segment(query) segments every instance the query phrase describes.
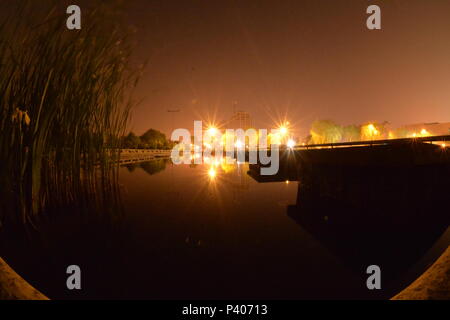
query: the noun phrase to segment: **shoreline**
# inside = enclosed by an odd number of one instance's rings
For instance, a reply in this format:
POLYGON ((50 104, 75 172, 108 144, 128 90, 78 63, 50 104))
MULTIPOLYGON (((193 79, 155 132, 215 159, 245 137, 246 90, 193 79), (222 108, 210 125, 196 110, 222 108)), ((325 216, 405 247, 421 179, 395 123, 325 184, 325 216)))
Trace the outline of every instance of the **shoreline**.
POLYGON ((25 280, 19 275, 0 257, 0 300, 49 300, 46 296, 33 287, 25 280))
POLYGON ((406 288, 390 299, 392 300, 450 300, 450 245, 431 266, 406 288))
MULTIPOLYGON (((407 287, 389 300, 450 300, 450 245, 431 266, 407 287)), ((0 300, 50 300, 46 296, 33 287, 19 275, 0 257, 0 300)))

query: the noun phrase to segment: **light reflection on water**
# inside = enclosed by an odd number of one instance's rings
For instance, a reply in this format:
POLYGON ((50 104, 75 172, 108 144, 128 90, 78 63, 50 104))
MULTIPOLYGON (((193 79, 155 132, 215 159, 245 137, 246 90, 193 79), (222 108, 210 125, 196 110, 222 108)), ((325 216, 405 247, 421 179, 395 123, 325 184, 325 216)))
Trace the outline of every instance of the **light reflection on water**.
POLYGON ((269 184, 259 184, 247 174, 249 167, 247 163, 238 163, 230 164, 225 161, 219 162, 213 161, 209 164, 193 165, 174 165, 169 161, 160 160, 158 166, 163 170, 145 170, 145 164, 139 164, 132 167, 122 168, 120 175, 125 193, 124 200, 126 205, 134 208, 126 211, 132 212, 136 211, 136 203, 140 206, 158 208, 152 211, 164 211, 179 215, 183 212, 200 215, 207 211, 211 215, 215 213, 219 214, 226 213, 230 216, 239 215, 245 215, 241 210, 253 208, 256 212, 262 208, 270 208, 275 205, 277 209, 281 214, 285 213, 279 203, 294 204, 298 185, 294 182, 288 185, 284 182, 269 184), (146 197, 141 197, 145 189, 146 197), (143 206, 143 201, 149 204, 143 206))

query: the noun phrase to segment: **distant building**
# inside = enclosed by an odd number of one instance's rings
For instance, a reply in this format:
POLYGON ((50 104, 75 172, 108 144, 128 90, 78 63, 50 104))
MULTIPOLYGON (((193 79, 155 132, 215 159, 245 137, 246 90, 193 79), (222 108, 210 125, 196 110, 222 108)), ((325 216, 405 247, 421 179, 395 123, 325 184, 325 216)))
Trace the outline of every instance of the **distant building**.
POLYGON ((222 125, 227 129, 242 129, 246 130, 252 127, 252 122, 250 114, 248 112, 240 111, 236 111, 229 120, 225 121, 226 122, 222 125))

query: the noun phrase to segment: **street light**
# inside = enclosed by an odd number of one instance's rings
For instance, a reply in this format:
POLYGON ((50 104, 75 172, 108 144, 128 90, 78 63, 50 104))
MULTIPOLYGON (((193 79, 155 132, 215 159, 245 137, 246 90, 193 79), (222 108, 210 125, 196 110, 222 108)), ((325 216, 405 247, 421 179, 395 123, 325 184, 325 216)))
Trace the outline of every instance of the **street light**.
POLYGON ((215 136, 215 134, 216 136, 218 129, 212 126, 207 129, 209 130, 207 130, 210 135, 211 136, 215 136))
POLYGON ((212 167, 211 167, 208 172, 208 174, 210 178, 211 179, 213 180, 216 176, 216 170, 212 167))
POLYGON ((287 142, 287 147, 291 149, 295 147, 296 143, 293 139, 289 139, 287 142))

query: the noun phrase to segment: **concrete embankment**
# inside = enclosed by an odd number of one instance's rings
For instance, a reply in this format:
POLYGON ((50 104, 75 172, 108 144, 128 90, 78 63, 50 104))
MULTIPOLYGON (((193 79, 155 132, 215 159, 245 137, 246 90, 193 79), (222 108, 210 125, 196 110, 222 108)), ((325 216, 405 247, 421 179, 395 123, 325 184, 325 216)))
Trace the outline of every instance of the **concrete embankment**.
POLYGON ((409 286, 391 299, 394 300, 450 300, 450 246, 447 249, 434 264, 409 286))
POLYGON ((4 260, 0 258, 0 300, 48 300, 48 298, 30 285, 11 268, 4 260))

